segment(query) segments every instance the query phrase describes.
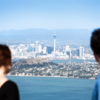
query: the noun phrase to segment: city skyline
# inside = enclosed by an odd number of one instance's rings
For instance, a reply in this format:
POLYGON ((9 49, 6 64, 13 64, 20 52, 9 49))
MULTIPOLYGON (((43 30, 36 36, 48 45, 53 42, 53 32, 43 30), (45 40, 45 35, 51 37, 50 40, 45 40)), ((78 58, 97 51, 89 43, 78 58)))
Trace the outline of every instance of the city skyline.
POLYGON ((38 41, 35 41, 35 43, 31 42, 33 43, 27 44, 11 45, 8 46, 10 47, 12 54, 12 59, 25 58, 37 58, 35 57, 41 58, 56 59, 72 59, 70 58, 74 59, 72 58, 81 59, 86 59, 84 60, 89 59, 94 59, 93 53, 90 51, 89 52, 89 47, 87 50, 83 49, 85 48, 81 46, 76 48, 71 48, 67 43, 64 47, 63 46, 61 51, 60 49, 62 48, 58 47, 56 49, 56 34, 53 35, 54 40, 54 44, 51 46, 43 45, 45 44, 38 41))

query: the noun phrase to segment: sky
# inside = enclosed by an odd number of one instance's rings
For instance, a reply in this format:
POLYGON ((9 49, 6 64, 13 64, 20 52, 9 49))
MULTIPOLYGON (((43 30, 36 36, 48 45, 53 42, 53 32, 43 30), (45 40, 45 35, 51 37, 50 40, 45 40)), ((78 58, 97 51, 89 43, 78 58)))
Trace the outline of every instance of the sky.
POLYGON ((13 29, 18 30, 22 30, 34 28, 42 28, 50 30, 61 29, 87 29, 91 30, 100 27, 100 0, 0 0, 0 30, 8 30, 13 29))

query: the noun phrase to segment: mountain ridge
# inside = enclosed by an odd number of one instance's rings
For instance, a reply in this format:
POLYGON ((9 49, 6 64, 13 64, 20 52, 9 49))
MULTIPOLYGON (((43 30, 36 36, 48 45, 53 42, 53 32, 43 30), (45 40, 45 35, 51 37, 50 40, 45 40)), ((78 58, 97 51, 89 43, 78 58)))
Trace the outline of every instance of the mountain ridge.
POLYGON ((5 39, 9 40, 7 39, 14 41, 24 41, 28 40, 33 41, 33 42, 37 40, 40 41, 45 41, 43 40, 49 41, 53 41, 53 34, 56 34, 57 36, 57 41, 68 41, 70 40, 78 42, 76 41, 80 40, 84 40, 88 41, 90 39, 91 33, 93 31, 91 31, 87 29, 61 29, 53 30, 43 29, 39 29, 31 28, 33 29, 19 30, 12 30, 14 29, 10 30, 4 30, 0 31, 0 37, 2 37, 1 40, 7 40, 5 39))

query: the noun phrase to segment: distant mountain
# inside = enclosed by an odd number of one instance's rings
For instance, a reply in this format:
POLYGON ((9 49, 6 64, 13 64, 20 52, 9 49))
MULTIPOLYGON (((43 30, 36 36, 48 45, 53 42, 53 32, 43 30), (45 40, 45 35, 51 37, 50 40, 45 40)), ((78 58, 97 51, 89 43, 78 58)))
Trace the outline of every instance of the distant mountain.
POLYGON ((72 41, 79 42, 80 40, 83 41, 81 40, 87 41, 89 40, 91 35, 91 31, 87 29, 60 29, 54 30, 40 29, 36 29, 32 28, 34 29, 20 30, 6 30, 0 31, 0 41, 9 41, 7 40, 12 41, 33 41, 33 42, 37 40, 43 42, 49 42, 53 41, 53 34, 55 33, 57 36, 57 41, 60 42, 72 41))

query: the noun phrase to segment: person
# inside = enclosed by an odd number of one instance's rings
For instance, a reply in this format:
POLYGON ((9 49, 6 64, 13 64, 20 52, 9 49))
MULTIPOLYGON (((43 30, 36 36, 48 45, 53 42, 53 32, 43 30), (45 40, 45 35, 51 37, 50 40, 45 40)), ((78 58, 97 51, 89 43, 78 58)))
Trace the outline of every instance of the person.
POLYGON ((4 45, 0 44, 0 100, 19 100, 19 93, 18 88, 15 82, 12 81, 7 79, 5 75, 10 71, 12 65, 11 60, 11 52, 8 46, 6 45, 4 45))
MULTIPOLYGON (((93 51, 94 56, 96 60, 97 61, 99 66, 99 71, 100 69, 100 29, 97 29, 93 31, 91 38, 91 44, 90 44, 93 51)), ((92 100, 100 100, 100 73, 97 78, 93 92, 92 96, 92 100)))

